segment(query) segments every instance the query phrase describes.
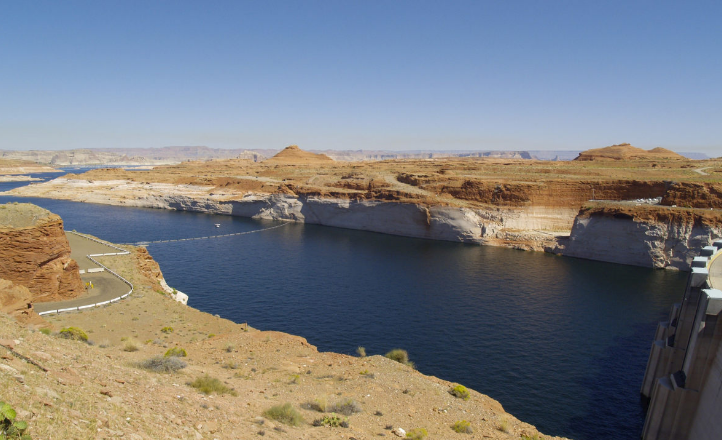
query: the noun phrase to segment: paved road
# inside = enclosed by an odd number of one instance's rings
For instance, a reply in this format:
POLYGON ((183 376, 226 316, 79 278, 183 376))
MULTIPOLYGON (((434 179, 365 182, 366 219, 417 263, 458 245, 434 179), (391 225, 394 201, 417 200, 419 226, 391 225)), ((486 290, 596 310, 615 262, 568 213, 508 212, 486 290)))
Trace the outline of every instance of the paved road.
MULTIPOLYGON (((93 273, 80 275, 83 282, 92 282, 95 288, 86 290, 86 294, 70 300, 53 302, 34 303, 35 312, 41 313, 45 311, 77 307, 107 301, 123 295, 128 292, 129 286, 111 274, 106 272, 93 273)), ((117 249, 104 245, 70 233, 66 233, 71 249, 71 257, 77 262, 82 270, 98 267, 85 256, 89 254, 108 253, 116 253, 117 249)))
POLYGON ((717 258, 713 259, 709 267, 709 282, 712 288, 722 290, 722 255, 718 255, 717 258))

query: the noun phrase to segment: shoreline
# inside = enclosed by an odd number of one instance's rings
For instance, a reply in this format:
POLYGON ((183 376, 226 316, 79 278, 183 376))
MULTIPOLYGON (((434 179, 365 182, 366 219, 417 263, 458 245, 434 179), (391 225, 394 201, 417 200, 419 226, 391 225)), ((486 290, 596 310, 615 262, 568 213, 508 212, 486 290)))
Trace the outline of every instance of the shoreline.
POLYGON ((434 240, 460 242, 546 252, 552 254, 628 265, 689 271, 695 250, 722 236, 722 214, 717 210, 689 209, 630 202, 589 202, 580 209, 538 206, 520 207, 489 206, 485 208, 443 205, 430 205, 397 201, 339 199, 328 197, 257 193, 238 194, 214 190, 208 186, 153 183, 140 184, 128 181, 92 181, 60 178, 48 182, 21 187, 0 194, 6 196, 35 197, 105 205, 175 210, 281 221, 290 221, 434 240))

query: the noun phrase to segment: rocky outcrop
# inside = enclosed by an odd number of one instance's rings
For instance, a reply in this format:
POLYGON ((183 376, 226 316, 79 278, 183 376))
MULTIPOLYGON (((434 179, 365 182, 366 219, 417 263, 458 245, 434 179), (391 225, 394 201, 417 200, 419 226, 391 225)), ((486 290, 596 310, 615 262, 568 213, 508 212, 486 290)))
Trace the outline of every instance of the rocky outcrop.
POLYGON ((23 324, 46 325, 45 321, 36 313, 32 305, 33 295, 26 287, 4 279, 0 279, 0 312, 8 314, 14 317, 23 324))
POLYGON ((72 298, 84 293, 83 283, 80 278, 78 265, 70 256, 70 247, 63 229, 63 223, 60 217, 34 205, 26 204, 0 204, 0 263, 0 277, 28 288, 33 295, 32 302, 54 301, 72 298))
POLYGON ((134 250, 136 258, 137 271, 156 284, 152 286, 153 290, 166 293, 175 300, 183 304, 187 304, 188 300, 188 295, 169 286, 165 280, 158 264, 148 252, 146 248, 140 247, 134 250))
POLYGON ((692 261, 699 249, 709 244, 722 236, 722 213, 711 211, 697 211, 651 206, 597 206, 584 207, 576 217, 564 255, 609 262, 656 268, 666 268, 689 270, 692 261))
POLYGON ((701 208, 709 208, 722 209, 722 183, 672 183, 664 195, 661 204, 669 206, 675 205, 680 207, 701 208))

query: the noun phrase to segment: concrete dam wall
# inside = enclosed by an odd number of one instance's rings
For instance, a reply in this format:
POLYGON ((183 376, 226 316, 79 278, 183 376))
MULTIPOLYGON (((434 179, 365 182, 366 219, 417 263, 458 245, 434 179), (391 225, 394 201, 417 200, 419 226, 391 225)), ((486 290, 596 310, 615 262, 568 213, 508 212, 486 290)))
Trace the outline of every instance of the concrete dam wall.
POLYGON ((722 438, 722 290, 722 240, 716 240, 713 245, 702 248, 700 256, 694 258, 685 293, 682 302, 673 306, 667 321, 659 323, 651 350, 641 390, 642 395, 650 399, 642 437, 645 440, 713 440, 722 438))

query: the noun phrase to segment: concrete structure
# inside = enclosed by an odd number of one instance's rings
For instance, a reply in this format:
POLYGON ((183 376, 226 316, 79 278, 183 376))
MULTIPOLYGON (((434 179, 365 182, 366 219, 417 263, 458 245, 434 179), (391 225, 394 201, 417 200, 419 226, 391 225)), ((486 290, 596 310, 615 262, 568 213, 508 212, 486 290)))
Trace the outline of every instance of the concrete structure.
POLYGON ((642 394, 650 399, 642 437, 645 440, 701 440, 722 438, 722 290, 722 239, 702 249, 699 256, 694 258, 683 301, 673 306, 668 320, 659 324, 651 350, 641 390, 642 394))

